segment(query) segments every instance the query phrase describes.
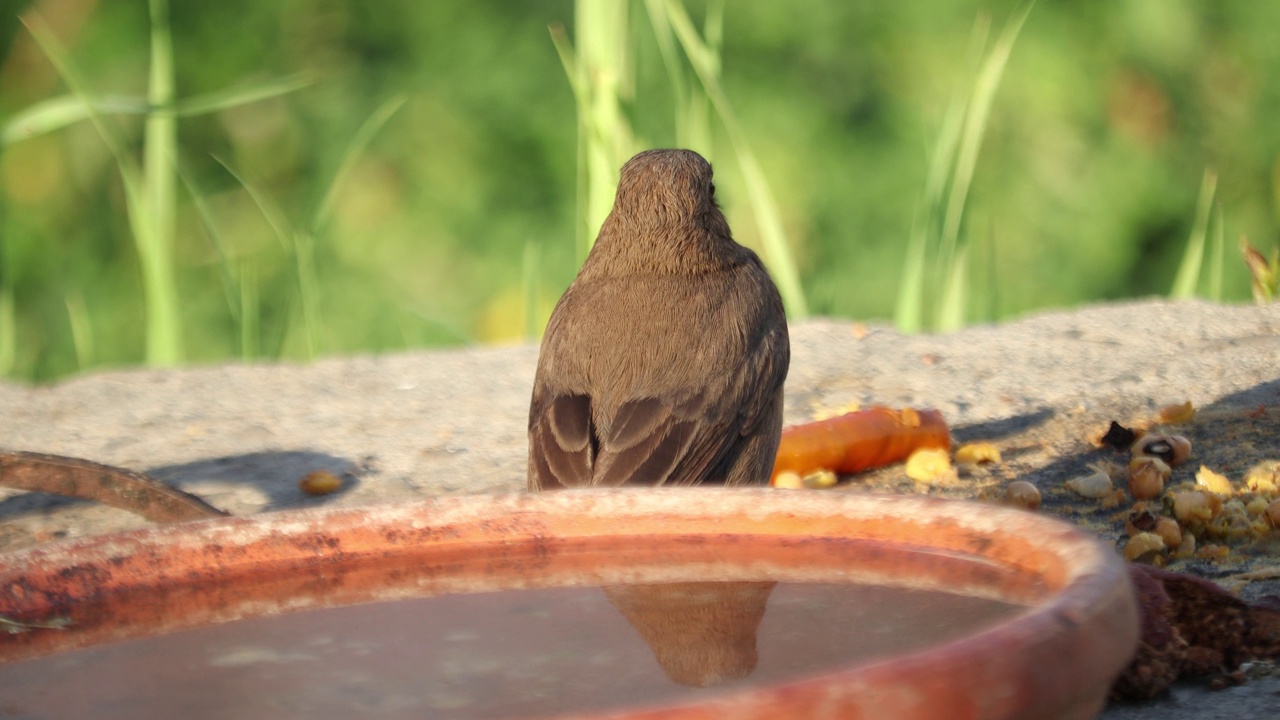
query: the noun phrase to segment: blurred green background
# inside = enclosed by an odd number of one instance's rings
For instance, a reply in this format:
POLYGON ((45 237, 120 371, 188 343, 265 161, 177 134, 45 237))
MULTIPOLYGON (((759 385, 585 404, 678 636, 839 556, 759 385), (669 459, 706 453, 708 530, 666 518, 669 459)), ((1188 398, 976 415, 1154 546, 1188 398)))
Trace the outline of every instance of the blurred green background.
MULTIPOLYGON (((576 273, 577 114, 573 92, 547 28, 558 21, 578 45, 572 0, 224 0, 172 3, 171 36, 178 99, 303 76, 302 88, 177 119, 178 169, 173 262, 181 362, 282 358, 527 339, 576 273), (331 187, 328 221, 313 222, 331 187), (332 180, 346 162, 345 182, 332 180)), ((1280 3, 1248 0, 1084 0, 1038 3, 1018 36, 987 121, 961 230, 970 246, 967 321, 997 320, 1035 309, 1169 292, 1188 243, 1205 170, 1217 173, 1214 217, 1226 247, 1219 277, 1224 301, 1248 301, 1249 276, 1235 246, 1240 234, 1269 253, 1280 214, 1280 3)), ((862 3, 797 0, 724 4, 721 82, 776 198, 810 313, 863 319, 892 318, 912 230, 946 109, 966 83, 976 21, 989 17, 994 38, 1017 3, 965 0, 862 3)), ((92 123, 84 119, 56 130, 8 137, 0 151, 0 374, 43 382, 93 367, 141 364, 147 358, 143 280, 117 161, 92 123)), ((93 94, 147 97, 151 24, 146 0, 0 0, 0 124, 69 89, 18 16, 41 17, 93 94)), ((634 95, 624 109, 636 133, 635 149, 675 144, 672 90, 641 2, 628 9, 634 95)), ((714 121, 706 153, 716 165, 718 192, 739 241, 758 248, 761 238, 724 127, 714 121)), ((102 116, 134 158, 142 158, 146 115, 103 111, 102 116)), ((701 24, 706 3, 687 0, 689 14, 701 24)))

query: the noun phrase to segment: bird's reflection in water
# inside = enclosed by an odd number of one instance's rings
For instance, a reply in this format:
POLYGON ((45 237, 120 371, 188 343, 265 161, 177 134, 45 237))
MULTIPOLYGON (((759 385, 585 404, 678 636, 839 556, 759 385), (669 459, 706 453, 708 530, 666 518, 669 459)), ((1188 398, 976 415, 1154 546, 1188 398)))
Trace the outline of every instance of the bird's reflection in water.
POLYGON ((609 602, 623 614, 649 646, 663 671, 673 682, 690 687, 709 687, 745 678, 753 672, 757 664, 757 633, 776 582, 684 582, 666 584, 606 586, 603 590, 609 602))
MULTIPOLYGON (((179 717, 195 706, 225 718, 306 717, 313 720, 365 717, 459 720, 550 716, 678 702, 797 679, 950 641, 1026 609, 1018 605, 945 592, 850 583, 807 583, 757 581, 689 582, 604 587, 574 586, 424 597, 255 618, 96 646, 0 666, 0 695, 17 716, 143 720, 179 717)), ((72 638, 89 625, 80 622, 61 630, 31 629, 17 635, 0 635, 12 648, 35 637, 72 638)), ((706 571, 688 571, 680 576, 708 578, 706 571)))

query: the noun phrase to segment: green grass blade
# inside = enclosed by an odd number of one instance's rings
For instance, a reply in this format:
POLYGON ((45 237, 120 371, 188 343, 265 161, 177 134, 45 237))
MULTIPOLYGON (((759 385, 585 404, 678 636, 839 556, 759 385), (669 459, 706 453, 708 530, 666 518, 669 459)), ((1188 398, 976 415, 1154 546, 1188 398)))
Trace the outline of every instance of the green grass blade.
POLYGON ((668 0, 667 12, 677 37, 695 73, 727 131, 735 151, 761 235, 765 257, 792 321, 801 320, 809 315, 795 262, 789 246, 777 206, 765 177, 718 79, 719 61, 698 34, 680 0, 668 0))
POLYGON ((780 213, 764 174, 750 148, 743 142, 733 143, 740 168, 743 174, 746 187, 762 238, 764 253, 769 263, 788 312, 793 322, 808 318, 808 310, 798 271, 787 240, 780 213))
POLYGON ((54 132, 79 122, 90 119, 93 112, 101 114, 144 114, 150 109, 145 98, 125 96, 103 96, 87 100, 74 94, 67 94, 36 103, 12 115, 0 129, 0 145, 8 145, 27 139, 54 132))
POLYGON ((575 227, 575 247, 578 251, 579 264, 584 258, 592 243, 589 233, 587 211, 589 178, 588 177, 587 146, 588 123, 586 110, 588 102, 588 95, 581 69, 563 25, 553 22, 548 27, 554 46, 560 59, 574 96, 577 121, 577 131, 575 191, 576 214, 575 227))
POLYGON ((16 305, 12 286, 6 282, 0 293, 0 376, 6 376, 12 373, 16 366, 17 358, 17 350, 16 305))
POLYGON ((82 295, 77 291, 72 291, 63 299, 67 310, 78 368, 82 371, 93 366, 95 353, 92 326, 87 308, 82 295))
POLYGON ((705 42, 714 57, 719 58, 723 47, 723 28, 725 0, 709 0, 707 5, 703 36, 705 42))
POLYGON ((580 103, 585 104, 585 88, 581 81, 579 66, 570 40, 564 27, 561 23, 550 23, 548 29, 552 41, 575 96, 580 103))
POLYGON ((142 171, 135 160, 124 149, 124 143, 112 128, 105 123, 96 107, 96 102, 67 51, 38 15, 29 14, 22 17, 22 23, 58 73, 60 77, 79 102, 88 118, 114 159, 126 186, 142 187, 142 171))
POLYGON ((968 280, 969 276, 969 244, 965 243, 958 247, 956 252, 947 268, 947 276, 944 282, 938 310, 937 325, 938 330, 945 332, 961 328, 966 324, 969 296, 968 280))
POLYGON ((247 86, 234 87, 194 96, 173 103, 173 113, 179 117, 184 117, 211 113, 295 92, 314 83, 315 79, 309 73, 299 73, 247 86))
POLYGON ((1187 245, 1179 265, 1170 293, 1171 298, 1184 299, 1193 297, 1199 283, 1210 217, 1216 190, 1217 174, 1211 169, 1206 169, 1203 176, 1191 232, 1187 245))
POLYGON ((1036 1, 1026 0, 1018 8, 1002 30, 980 67, 966 111, 963 127, 956 150, 955 162, 946 209, 942 222, 940 241, 942 262, 947 276, 937 312, 939 331, 957 330, 965 324, 968 306, 967 280, 961 275, 967 271, 968 239, 961 237, 960 232, 969 193, 994 100, 1014 45, 1036 1))
MULTIPOLYGON (((645 0, 645 5, 668 79, 674 102, 676 146, 697 149, 708 154, 712 145, 710 101, 702 87, 690 88, 667 10, 667 0, 645 0)), ((724 0, 712 0, 707 6, 703 34, 703 39, 712 58, 718 58, 723 39, 724 0)))
POLYGON ((29 14, 19 18, 82 107, 84 112, 95 128, 115 160, 127 187, 131 185, 141 189, 141 171, 135 159, 124 151, 124 145, 116 132, 105 123, 97 110, 94 99, 78 70, 71 61, 69 54, 38 15, 29 14))
POLYGON ((164 294, 165 279, 157 276, 156 270, 159 266, 150 252, 157 244, 155 237, 160 231, 151 212, 150 190, 135 159, 124 151, 124 145, 114 130, 107 125, 97 111, 92 96, 66 51, 39 16, 27 15, 22 21, 73 94, 80 100, 88 117, 116 161, 125 191, 127 214, 137 250, 143 265, 144 301, 147 312, 147 360, 153 363, 162 363, 172 347, 169 343, 176 333, 165 324, 176 320, 176 293, 164 294))
MULTIPOLYGON (((713 140, 711 122, 713 110, 710 99, 705 89, 700 86, 692 90, 688 110, 690 116, 687 125, 691 147, 711 148, 713 140)), ((715 59, 717 78, 720 73, 720 59, 723 42, 724 0, 708 0, 704 23, 704 40, 708 48, 710 56, 715 59)))
POLYGON ((293 239, 296 233, 293 227, 282 210, 274 201, 218 155, 211 156, 243 187, 265 218, 282 247, 288 252, 293 253, 293 239))
POLYGON ((1223 298, 1223 279, 1225 256, 1225 238, 1223 210, 1221 203, 1217 203, 1213 215, 1213 221, 1212 246, 1208 279, 1207 297, 1215 302, 1221 302, 1223 298))
POLYGON ((976 78, 972 97, 967 108, 964 125, 957 151, 951 190, 942 232, 943 242, 950 244, 958 237, 960 224, 994 99, 1014 45, 1036 1, 1026 0, 1006 24, 991 51, 984 60, 976 78))
POLYGON ((928 256, 927 247, 928 228, 924 218, 917 217, 909 237, 894 315, 894 325, 903 332, 914 333, 921 331, 924 325, 925 291, 924 279, 928 256))
MULTIPOLYGON (((377 134, 406 101, 406 96, 398 95, 387 100, 365 120, 346 148, 338 167, 313 215, 309 232, 298 232, 290 235, 300 298, 307 359, 313 359, 322 349, 320 334, 323 323, 321 303, 322 296, 315 261, 317 239, 330 219, 335 202, 356 163, 377 134)), ((274 213, 280 217, 284 215, 276 207, 274 213)), ((259 202, 259 207, 265 207, 264 203, 259 202)))
POLYGON ((378 133, 407 100, 406 95, 396 95, 386 101, 366 119, 345 149, 342 159, 313 217, 312 229, 316 234, 326 225, 331 215, 334 204, 339 192, 343 189, 349 176, 357 161, 378 133))
POLYGON ((991 21, 989 15, 981 13, 975 22, 966 59, 966 83, 957 87, 949 103, 943 119, 925 187, 926 227, 932 241, 931 251, 936 265, 930 283, 941 284, 947 275, 950 255, 955 250, 954 245, 946 243, 944 229, 951 198, 955 190, 960 149, 976 92, 977 82, 986 58, 985 52, 991 21))
POLYGON ((242 308, 239 301, 240 292, 236 275, 231 266, 231 257, 228 246, 204 195, 197 186, 193 178, 179 167, 178 176, 191 199, 193 204, 210 240, 217 260, 229 311, 234 321, 239 325, 242 321, 242 308))
POLYGON ((585 259, 600 227, 612 208, 619 168, 632 153, 635 145, 631 127, 623 111, 624 103, 633 96, 633 69, 628 58, 633 46, 629 20, 629 4, 623 0, 578 0, 575 4, 575 38, 577 42, 576 66, 585 101, 580 106, 580 130, 585 157, 585 228, 579 248, 580 259, 585 259))
POLYGON ((176 230, 176 184, 175 180, 177 123, 173 112, 174 88, 173 52, 167 0, 150 0, 151 28, 151 61, 148 96, 151 107, 144 126, 143 166, 146 209, 150 231, 143 235, 140 253, 147 310, 147 361, 153 365, 174 365, 182 359, 181 319, 173 254, 176 230))
MULTIPOLYGON (((268 196, 219 157, 213 156, 245 190, 268 222, 281 245, 294 261, 299 304, 304 325, 303 329, 306 342, 305 354, 308 359, 313 358, 317 352, 320 317, 318 281, 314 270, 313 251, 313 242, 310 235, 296 231, 279 206, 268 196)), ((242 298, 246 289, 242 278, 241 282, 242 298)), ((277 347, 283 348, 283 335, 277 347)), ((247 304, 242 300, 242 308, 247 304)))
POLYGON ((691 124, 691 100, 683 66, 677 49, 676 42, 666 11, 666 0, 645 0, 645 6, 668 80, 673 99, 677 145, 684 147, 699 147, 694 141, 691 124))
MULTIPOLYGON (((147 98, 122 95, 106 95, 85 99, 73 94, 67 94, 38 102, 12 115, 0 128, 0 145, 7 145, 56 131, 85 120, 91 120, 91 113, 141 115, 146 114, 152 109, 147 98)), ((176 101, 173 106, 173 115, 180 117, 211 113, 293 92, 314 83, 308 74, 298 74, 254 85, 227 89, 176 101)))
MULTIPOLYGON (((956 154, 972 92, 970 84, 957 84, 943 117, 929 162, 924 190, 912 224, 895 308, 894 323, 902 332, 913 333, 926 329, 926 310, 931 304, 931 288, 944 281, 945 271, 939 235, 947 201, 948 180, 953 174, 956 154), (936 263, 936 267, 930 268, 930 259, 936 263)), ((964 77, 977 77, 990 24, 989 18, 983 13, 975 23, 965 66, 969 69, 964 77)))

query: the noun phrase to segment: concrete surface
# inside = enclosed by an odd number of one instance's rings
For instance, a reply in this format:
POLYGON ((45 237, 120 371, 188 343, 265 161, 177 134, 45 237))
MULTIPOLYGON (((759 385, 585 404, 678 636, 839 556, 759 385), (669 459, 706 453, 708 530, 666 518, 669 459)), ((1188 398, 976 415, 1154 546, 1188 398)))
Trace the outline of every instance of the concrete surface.
MULTIPOLYGON (((151 473, 236 515, 295 507, 389 502, 429 494, 502 492, 524 489, 526 408, 538 349, 524 346, 325 359, 311 364, 224 365, 167 371, 133 370, 95 373, 50 386, 28 387, 0 383, 0 448, 76 456, 151 473), (349 479, 345 491, 319 499, 302 495, 295 484, 302 475, 321 468, 349 479)), ((885 326, 816 319, 792 328, 793 361, 787 387, 787 422, 807 421, 815 412, 856 403, 939 407, 960 439, 995 438, 1038 423, 1041 435, 994 482, 1015 473, 1043 485, 1078 467, 1089 448, 1082 429, 1188 398, 1200 407, 1280 406, 1280 304, 1258 307, 1151 301, 1045 313, 997 326, 981 326, 942 336, 904 336, 885 326)), ((0 489, 0 549, 141 526, 146 522, 125 512, 82 502, 0 489)), ((1280 717, 1280 678, 1272 674, 1220 693, 1190 683, 1152 704, 1110 707, 1107 720, 1280 717)), ((1280 458, 1280 431, 1261 450, 1280 458)))

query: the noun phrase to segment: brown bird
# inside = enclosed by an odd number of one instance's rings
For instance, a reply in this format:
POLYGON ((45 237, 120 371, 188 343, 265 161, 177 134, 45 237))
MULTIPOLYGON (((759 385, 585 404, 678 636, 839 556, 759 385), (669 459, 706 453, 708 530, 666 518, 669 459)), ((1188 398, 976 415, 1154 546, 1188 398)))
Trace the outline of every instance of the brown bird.
POLYGON ((726 484, 764 484, 770 475, 781 432, 784 382, 789 364, 789 339, 783 306, 777 290, 756 254, 735 242, 715 200, 711 166, 697 153, 686 150, 650 150, 636 155, 623 166, 614 206, 581 270, 554 309, 541 346, 529 417, 528 483, 530 491, 585 486, 726 484))

